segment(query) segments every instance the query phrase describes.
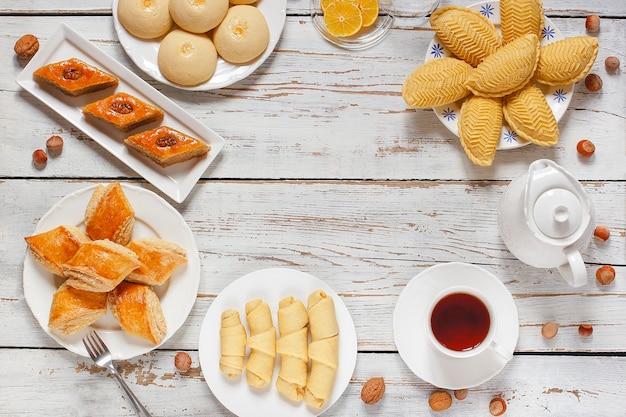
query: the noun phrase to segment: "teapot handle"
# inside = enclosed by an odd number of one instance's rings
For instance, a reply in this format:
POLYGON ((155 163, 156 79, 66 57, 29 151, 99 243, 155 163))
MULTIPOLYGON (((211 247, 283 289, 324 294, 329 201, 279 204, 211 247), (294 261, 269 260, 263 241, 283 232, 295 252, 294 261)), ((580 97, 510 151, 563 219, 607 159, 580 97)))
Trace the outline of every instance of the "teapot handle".
POLYGON ((579 287, 584 286, 587 282, 587 272, 580 251, 571 247, 564 248, 568 263, 558 266, 557 268, 567 283, 573 287, 579 287))

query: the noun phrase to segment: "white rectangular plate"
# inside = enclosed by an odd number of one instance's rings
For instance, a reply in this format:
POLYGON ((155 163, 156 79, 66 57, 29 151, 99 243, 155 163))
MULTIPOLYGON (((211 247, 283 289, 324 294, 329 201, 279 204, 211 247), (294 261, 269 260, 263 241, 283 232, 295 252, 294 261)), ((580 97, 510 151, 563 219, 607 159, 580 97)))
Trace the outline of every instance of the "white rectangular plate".
POLYGON ((84 38, 65 24, 61 24, 59 28, 42 47, 21 72, 16 81, 21 86, 55 111, 168 196, 178 203, 183 202, 207 168, 213 161, 224 146, 224 139, 199 121, 132 72, 84 38), (55 88, 41 85, 34 80, 32 74, 39 67, 70 58, 77 58, 119 78, 119 85, 115 88, 115 92, 126 92, 160 108, 165 112, 163 122, 146 125, 128 133, 123 133, 111 125, 100 121, 89 121, 82 115, 82 107, 87 104, 113 94, 113 88, 74 97, 66 96, 55 88), (164 168, 159 166, 147 158, 128 148, 123 142, 124 138, 131 134, 150 129, 159 125, 166 125, 200 139, 212 146, 210 152, 205 156, 164 168))

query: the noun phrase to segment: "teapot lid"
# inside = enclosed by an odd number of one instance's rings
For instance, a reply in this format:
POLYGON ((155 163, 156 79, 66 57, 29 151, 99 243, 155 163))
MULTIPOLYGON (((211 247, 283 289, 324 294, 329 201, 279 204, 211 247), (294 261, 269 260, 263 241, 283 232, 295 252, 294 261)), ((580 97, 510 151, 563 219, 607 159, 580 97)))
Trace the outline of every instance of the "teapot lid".
POLYGON ((561 188, 554 188, 546 191, 539 195, 535 202, 533 209, 533 215, 537 228, 544 234, 552 238, 565 238, 577 231, 581 224, 583 217, 583 207, 578 197, 571 191, 561 188))

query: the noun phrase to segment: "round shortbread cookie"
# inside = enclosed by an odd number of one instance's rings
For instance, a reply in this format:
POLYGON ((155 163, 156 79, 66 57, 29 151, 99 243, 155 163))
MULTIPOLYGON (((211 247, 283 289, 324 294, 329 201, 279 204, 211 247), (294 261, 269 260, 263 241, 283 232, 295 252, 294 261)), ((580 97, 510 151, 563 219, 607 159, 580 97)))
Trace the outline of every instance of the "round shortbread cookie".
POLYGON ((160 37, 169 31, 173 25, 173 21, 170 15, 169 8, 169 0, 119 0, 117 11, 119 21, 129 33, 137 37, 143 39, 152 39, 160 37))
POLYGON ((186 31, 194 33, 204 33, 216 27, 224 19, 229 7, 229 0, 170 0, 169 9, 170 14, 176 24, 186 31))
POLYGON ((214 45, 210 38, 205 34, 195 34, 179 29, 175 29, 164 38, 160 45, 158 53, 158 65, 161 72, 167 79, 175 83, 185 86, 193 86, 205 82, 211 78, 215 71, 217 63, 217 53, 214 45))
POLYGON ((270 36, 268 24, 263 14, 258 8, 248 5, 235 5, 230 8, 226 16, 220 24, 214 31, 213 36, 213 41, 217 50, 219 55, 226 61, 235 64, 244 64, 253 60, 262 54, 268 46, 270 36))

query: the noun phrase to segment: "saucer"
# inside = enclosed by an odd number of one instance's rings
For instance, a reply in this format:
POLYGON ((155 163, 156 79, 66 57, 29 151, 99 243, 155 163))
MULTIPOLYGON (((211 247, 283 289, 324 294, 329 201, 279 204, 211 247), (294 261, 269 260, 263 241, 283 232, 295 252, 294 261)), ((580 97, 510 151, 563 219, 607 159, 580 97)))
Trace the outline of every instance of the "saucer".
POLYGON ((470 388, 484 383, 500 372, 509 363, 490 348, 473 357, 464 359, 446 357, 431 344, 421 328, 426 316, 430 300, 447 287, 458 285, 472 286, 481 291, 491 299, 498 316, 498 323, 494 338, 512 353, 517 343, 519 332, 518 312, 512 296, 501 281, 494 275, 479 267, 467 263, 452 262, 431 267, 414 277, 407 285, 400 295, 395 308, 393 318, 394 338, 400 356, 415 375, 437 387, 447 389, 457 389, 470 388))

